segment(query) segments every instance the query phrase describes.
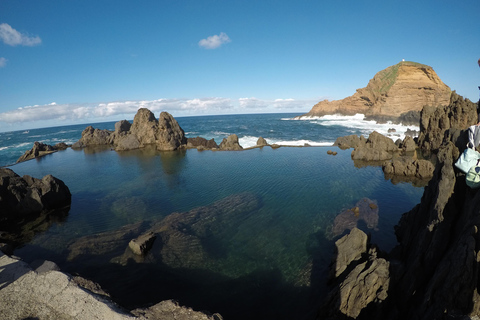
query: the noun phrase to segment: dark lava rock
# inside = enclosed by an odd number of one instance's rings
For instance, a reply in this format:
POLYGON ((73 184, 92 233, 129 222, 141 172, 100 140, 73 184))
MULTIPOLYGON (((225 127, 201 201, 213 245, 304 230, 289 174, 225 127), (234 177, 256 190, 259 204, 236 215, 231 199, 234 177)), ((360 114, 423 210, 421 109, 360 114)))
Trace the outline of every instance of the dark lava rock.
POLYGON ((209 140, 206 139, 202 137, 198 137, 192 138, 187 138, 187 148, 197 148, 198 150, 207 149, 218 149, 218 146, 213 138, 209 140))
POLYGON ((243 150, 243 147, 239 145, 238 136, 235 134, 233 134, 223 139, 219 146, 220 151, 221 150, 230 151, 236 151, 243 150))

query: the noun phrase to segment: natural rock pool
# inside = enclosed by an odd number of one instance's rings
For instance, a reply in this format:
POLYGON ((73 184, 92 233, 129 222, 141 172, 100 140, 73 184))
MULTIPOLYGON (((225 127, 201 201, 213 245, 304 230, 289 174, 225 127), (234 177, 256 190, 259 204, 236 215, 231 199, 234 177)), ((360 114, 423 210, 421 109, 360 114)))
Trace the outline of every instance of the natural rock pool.
POLYGON ((264 148, 239 152, 185 151, 159 152, 149 148, 126 152, 116 152, 104 149, 67 150, 10 167, 19 175, 28 174, 35 177, 51 174, 65 182, 72 194, 72 205, 67 217, 52 224, 48 230, 39 233, 14 253, 28 262, 38 259, 54 260, 66 273, 78 274, 97 282, 121 305, 130 309, 145 306, 166 299, 174 299, 194 309, 218 312, 228 319, 258 319, 262 318, 297 319, 305 318, 314 313, 325 291, 325 281, 333 251, 333 242, 342 229, 342 220, 346 228, 358 217, 358 227, 372 234, 372 241, 388 251, 397 243, 392 229, 402 214, 420 202, 424 189, 405 183, 393 184, 385 178, 380 167, 354 167, 350 151, 330 147, 282 148, 264 148), (157 234, 153 247, 145 257, 134 256, 127 247, 130 240, 151 229, 157 234), (372 212, 351 211, 353 218, 344 216, 362 200, 372 212), (326 154, 328 150, 338 151, 336 156, 326 154), (342 219, 334 219, 342 213, 342 219))

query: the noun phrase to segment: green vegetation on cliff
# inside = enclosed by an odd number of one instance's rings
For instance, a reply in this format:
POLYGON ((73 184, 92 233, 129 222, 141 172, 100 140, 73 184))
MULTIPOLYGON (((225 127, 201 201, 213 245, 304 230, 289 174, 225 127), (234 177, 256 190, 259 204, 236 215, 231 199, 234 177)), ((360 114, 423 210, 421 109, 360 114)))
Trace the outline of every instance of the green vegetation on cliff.
POLYGON ((402 61, 394 65, 389 67, 383 70, 378 73, 378 80, 380 81, 381 85, 378 90, 378 93, 383 94, 387 92, 392 86, 395 82, 397 78, 398 74, 398 68, 401 66, 414 66, 420 68, 428 69, 432 69, 430 66, 415 62, 409 61, 402 61))

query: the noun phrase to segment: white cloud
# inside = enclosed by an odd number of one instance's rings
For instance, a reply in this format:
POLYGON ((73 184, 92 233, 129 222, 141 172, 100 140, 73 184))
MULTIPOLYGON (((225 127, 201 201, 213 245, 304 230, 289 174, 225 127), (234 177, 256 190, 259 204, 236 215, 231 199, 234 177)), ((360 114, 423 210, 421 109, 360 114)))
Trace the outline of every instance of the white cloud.
POLYGON ((94 104, 95 103, 77 104, 61 104, 53 102, 48 104, 21 107, 7 112, 0 113, 0 123, 5 123, 11 126, 33 127, 31 122, 35 122, 37 126, 59 125, 58 120, 66 124, 105 121, 117 121, 123 119, 132 119, 139 108, 148 108, 158 117, 160 112, 165 111, 172 113, 175 117, 180 116, 244 113, 294 112, 305 113, 315 104, 322 99, 307 100, 287 99, 275 99, 269 100, 252 97, 234 100, 220 97, 208 97, 210 98, 142 100, 126 101, 118 101, 94 104))
POLYGON ((6 62, 9 61, 5 58, 4 57, 0 57, 0 68, 2 68, 6 66, 6 62))
POLYGON ((214 35, 209 37, 205 39, 203 39, 198 42, 199 46, 200 46, 206 49, 215 49, 226 43, 231 42, 231 41, 227 34, 226 34, 222 32, 218 35, 214 35))
POLYGON ((108 118, 114 116, 125 115, 133 117, 139 108, 147 108, 156 113, 163 111, 174 112, 180 115, 206 114, 225 113, 225 111, 233 108, 231 99, 215 97, 213 98, 191 99, 167 99, 111 102, 96 104, 62 104, 52 103, 44 105, 40 105, 28 106, 5 112, 0 114, 0 122, 11 123, 15 123, 50 120, 68 120, 72 121, 83 120, 88 121, 94 119, 108 118))
POLYGON ((0 38, 5 44, 13 46, 21 45, 26 46, 33 46, 37 45, 41 43, 40 37, 36 36, 33 37, 25 34, 23 34, 18 31, 14 29, 9 25, 3 22, 0 26, 0 38))

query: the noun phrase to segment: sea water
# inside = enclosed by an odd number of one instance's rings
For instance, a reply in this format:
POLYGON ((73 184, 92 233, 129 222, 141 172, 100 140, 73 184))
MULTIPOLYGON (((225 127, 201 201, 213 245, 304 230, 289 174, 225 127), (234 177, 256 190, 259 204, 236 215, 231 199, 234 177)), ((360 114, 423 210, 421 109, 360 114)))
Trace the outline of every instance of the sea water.
MULTIPOLYGON (((314 314, 321 297, 325 294, 328 269, 333 253, 334 237, 331 232, 335 217, 366 197, 378 205, 379 222, 375 229, 360 225, 383 250, 390 250, 397 244, 393 229, 402 214, 418 204, 424 190, 407 183, 394 184, 384 178, 381 168, 373 166, 356 168, 350 156, 351 151, 330 147, 337 137, 352 134, 367 135, 374 129, 386 135, 389 129, 396 128, 393 139, 401 138, 406 127, 364 121, 361 116, 351 117, 333 116, 313 119, 295 120, 288 114, 188 117, 176 119, 189 137, 201 136, 218 142, 232 133, 238 134, 242 147, 253 146, 260 135, 270 143, 298 146, 306 144, 319 147, 287 147, 276 149, 267 147, 237 152, 184 150, 175 152, 160 152, 153 150, 138 150, 118 152, 105 149, 66 150, 9 167, 18 174, 39 177, 50 174, 64 181, 72 193, 72 206, 66 218, 35 235, 28 243, 14 253, 26 260, 49 259, 58 263, 67 272, 80 274, 100 283, 113 298, 127 308, 145 306, 166 299, 174 299, 195 309, 221 313, 227 319, 258 319, 262 318, 299 319, 307 318, 314 314), (212 253, 212 257, 203 267, 172 269, 153 263, 136 263, 131 261, 125 265, 99 259, 73 263, 68 260, 68 246, 82 236, 99 234, 144 221, 156 222, 175 212, 186 212, 247 191, 260 199, 259 207, 209 250, 222 249, 221 254, 212 253), (336 156, 326 154, 328 150, 337 151, 336 156)), ((16 132, 0 133, 0 158, 3 165, 12 163, 36 141, 48 143, 77 141, 86 125, 77 125, 16 132)), ((93 127, 113 130, 115 123, 101 123, 93 127)))

